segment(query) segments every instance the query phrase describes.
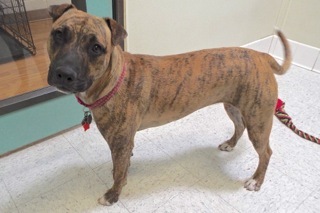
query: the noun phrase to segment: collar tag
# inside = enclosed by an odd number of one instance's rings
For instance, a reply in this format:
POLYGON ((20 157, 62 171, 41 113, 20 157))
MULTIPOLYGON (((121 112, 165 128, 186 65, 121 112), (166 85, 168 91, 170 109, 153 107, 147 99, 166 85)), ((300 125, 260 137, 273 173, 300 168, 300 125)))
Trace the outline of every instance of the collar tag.
POLYGON ((88 110, 84 110, 84 117, 81 123, 84 129, 84 131, 87 131, 90 127, 90 125, 92 121, 92 116, 90 111, 88 110))

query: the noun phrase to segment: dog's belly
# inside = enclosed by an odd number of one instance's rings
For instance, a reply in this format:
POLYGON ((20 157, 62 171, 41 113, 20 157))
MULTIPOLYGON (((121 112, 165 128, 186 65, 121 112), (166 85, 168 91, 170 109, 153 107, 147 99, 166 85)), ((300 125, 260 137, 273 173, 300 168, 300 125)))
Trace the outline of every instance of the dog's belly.
POLYGON ((140 130, 146 129, 148 128, 160 126, 166 124, 180 119, 200 109, 201 107, 197 108, 187 110, 189 111, 181 112, 175 112, 159 114, 158 113, 150 114, 149 114, 144 117, 139 129, 140 130))

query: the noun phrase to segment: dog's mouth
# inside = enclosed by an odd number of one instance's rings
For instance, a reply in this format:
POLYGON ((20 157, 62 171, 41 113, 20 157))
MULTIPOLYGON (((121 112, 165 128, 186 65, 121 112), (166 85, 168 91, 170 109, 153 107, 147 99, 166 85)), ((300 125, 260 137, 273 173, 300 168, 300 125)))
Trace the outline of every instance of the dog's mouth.
POLYGON ((62 66, 63 65, 57 66, 51 64, 49 68, 47 81, 49 85, 56 87, 58 90, 64 93, 74 93, 83 92, 87 90, 92 84, 92 80, 90 77, 86 76, 82 70, 78 71, 71 66, 66 66, 68 65, 62 66))
POLYGON ((62 84, 54 80, 50 80, 48 79, 49 86, 50 85, 56 87, 60 92, 68 94, 73 93, 85 92, 91 85, 93 83, 90 81, 75 82, 72 84, 62 84))
MULTIPOLYGON (((73 92, 72 92, 66 88, 62 87, 57 87, 55 86, 58 91, 62 93, 66 94, 75 93, 73 92)), ((51 86, 53 86, 52 84, 51 86)))
POLYGON ((68 94, 72 94, 73 92, 73 94, 78 93, 76 91, 72 90, 70 90, 70 89, 63 86, 55 86, 58 91, 62 93, 68 94))

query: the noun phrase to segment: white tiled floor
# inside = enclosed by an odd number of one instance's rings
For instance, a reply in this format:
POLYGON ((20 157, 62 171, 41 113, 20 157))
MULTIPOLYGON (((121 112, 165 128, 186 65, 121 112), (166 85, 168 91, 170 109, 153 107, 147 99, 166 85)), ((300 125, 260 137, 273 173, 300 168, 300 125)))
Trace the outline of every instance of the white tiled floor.
MULTIPOLYGON (((95 126, 86 133, 79 128, 58 136, 42 143, 4 158, 0 159, 0 213, 18 212, 22 213, 53 212, 221 212, 225 213, 234 212, 320 212, 320 146, 302 139, 297 136, 275 118, 271 139, 273 154, 263 187, 259 192, 248 192, 243 187, 244 181, 252 175, 256 168, 258 160, 246 133, 240 140, 237 148, 231 153, 220 152, 216 147, 233 133, 233 126, 220 105, 215 105, 201 110, 179 121, 157 128, 149 129, 138 133, 127 184, 124 188, 119 201, 111 207, 97 205, 97 200, 112 184, 110 151, 95 126)), ((286 110, 293 118, 294 123, 302 129, 320 137, 320 74, 312 72, 293 66, 285 76, 277 76, 279 84, 279 95, 286 103, 286 110)))

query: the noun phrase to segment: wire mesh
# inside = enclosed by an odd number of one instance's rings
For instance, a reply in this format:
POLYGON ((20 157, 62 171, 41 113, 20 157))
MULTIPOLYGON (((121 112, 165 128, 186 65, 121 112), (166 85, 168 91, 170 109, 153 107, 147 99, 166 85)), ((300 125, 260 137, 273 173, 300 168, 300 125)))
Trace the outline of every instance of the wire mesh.
POLYGON ((20 43, 26 48, 33 54, 36 54, 36 48, 34 44, 26 12, 25 5, 23 0, 0 0, 0 27, 11 35, 20 43))

